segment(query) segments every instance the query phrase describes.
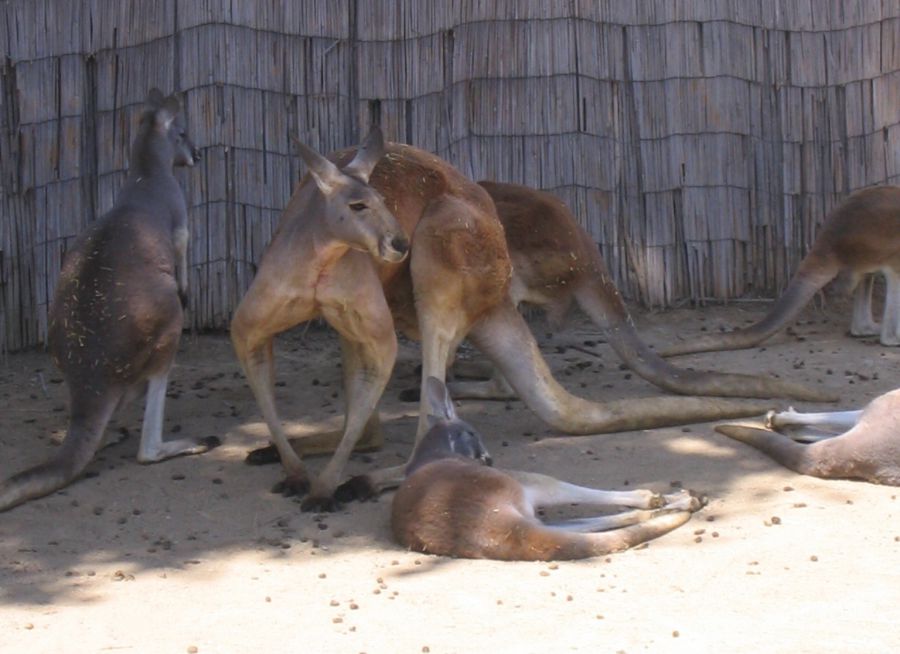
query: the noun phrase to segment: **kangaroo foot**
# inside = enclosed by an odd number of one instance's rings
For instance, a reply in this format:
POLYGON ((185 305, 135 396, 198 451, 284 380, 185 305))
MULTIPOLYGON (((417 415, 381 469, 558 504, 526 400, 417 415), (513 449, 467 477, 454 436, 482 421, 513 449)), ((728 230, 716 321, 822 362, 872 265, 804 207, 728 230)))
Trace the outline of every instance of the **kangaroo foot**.
POLYGON ((200 443, 206 446, 207 449, 205 451, 211 450, 221 446, 222 442, 220 438, 215 436, 210 436, 205 438, 200 439, 200 443))
POLYGON ((665 508, 670 509, 685 510, 696 512, 708 504, 708 497, 701 495, 697 495, 694 491, 686 490, 682 490, 678 492, 665 495, 665 508))
POLYGON ((221 441, 216 435, 199 439, 183 439, 172 441, 164 441, 156 448, 151 451, 143 451, 138 454, 138 461, 143 464, 153 463, 178 456, 199 454, 207 452, 221 445, 221 441))
POLYGON ((358 475, 351 478, 337 487, 334 493, 334 497, 340 502, 365 501, 376 498, 379 494, 378 490, 372 483, 369 477, 365 475, 358 475))
POLYGON ((881 333, 881 324, 874 322, 868 322, 870 323, 855 324, 851 325, 849 332, 852 337, 865 337, 876 336, 881 333))
POLYGON ((250 451, 246 456, 244 462, 249 465, 266 465, 280 462, 280 456, 275 445, 270 445, 265 447, 255 449, 250 451))
POLYGON ((286 497, 306 495, 310 488, 310 484, 309 479, 305 476, 289 476, 274 485, 271 490, 274 494, 280 494, 286 497))
POLYGON ((655 509, 660 508, 667 505, 670 501, 670 496, 665 496, 654 492, 646 508, 649 509, 655 509))

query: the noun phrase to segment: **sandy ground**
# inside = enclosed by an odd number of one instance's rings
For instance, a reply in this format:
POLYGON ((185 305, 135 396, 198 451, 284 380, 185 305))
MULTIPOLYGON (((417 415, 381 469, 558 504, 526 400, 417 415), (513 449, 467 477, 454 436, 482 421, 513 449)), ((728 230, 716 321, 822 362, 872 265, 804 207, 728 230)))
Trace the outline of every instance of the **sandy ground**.
MULTIPOLYGON (((325 515, 302 514, 296 501, 270 494, 280 469, 244 465, 245 452, 263 440, 264 427, 224 336, 184 338, 166 412, 170 433, 222 436, 225 445, 206 455, 141 467, 135 460, 142 405, 131 406, 111 428, 131 436, 99 453, 87 478, 54 495, 0 515, 0 652, 499 652, 888 652, 900 648, 900 505, 895 488, 800 477, 703 425, 589 437, 563 437, 546 427, 519 402, 463 402, 459 413, 483 431, 498 466, 543 471, 578 483, 607 488, 647 487, 662 491, 681 485, 708 494, 711 503, 685 526, 645 547, 601 559, 553 564, 451 560, 406 552, 391 542, 388 524, 390 496, 325 515)), ((810 311, 794 329, 753 350, 682 358, 682 363, 735 371, 768 372, 825 386, 842 394, 841 407, 853 408, 900 384, 900 350, 881 347, 874 339, 849 339, 839 305, 810 311)), ((65 426, 65 388, 45 353, 12 354, 0 368, 0 473, 4 476, 43 459, 65 426)), ((279 341, 278 396, 285 421, 298 432, 335 424, 342 409, 336 339, 325 329, 289 333, 279 341)), ((534 325, 557 377, 574 392, 594 399, 659 396, 657 389, 619 367, 619 361, 588 324, 576 320, 551 338, 541 322, 534 325)), ((353 457, 352 472, 402 460, 413 438, 415 407, 398 401, 398 391, 415 382, 416 346, 403 343, 397 370, 382 405, 387 445, 381 452, 353 457)), ((766 305, 749 303, 722 308, 643 315, 637 321, 651 342, 671 341, 674 327, 687 334, 757 318, 766 305)))

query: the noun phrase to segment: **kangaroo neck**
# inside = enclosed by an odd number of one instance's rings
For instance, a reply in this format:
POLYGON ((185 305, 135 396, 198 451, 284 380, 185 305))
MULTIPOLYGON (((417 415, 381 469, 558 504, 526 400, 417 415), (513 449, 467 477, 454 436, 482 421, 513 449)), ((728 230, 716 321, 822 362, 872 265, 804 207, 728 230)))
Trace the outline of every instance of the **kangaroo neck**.
POLYGON ((349 244, 337 238, 329 229, 326 215, 329 210, 326 199, 313 184, 308 184, 301 195, 305 196, 293 226, 292 249, 304 250, 313 269, 319 271, 319 275, 327 274, 338 260, 351 249, 349 244))
POLYGON ((142 129, 132 145, 129 169, 129 178, 142 178, 166 175, 171 175, 173 164, 173 160, 166 143, 152 130, 142 129))

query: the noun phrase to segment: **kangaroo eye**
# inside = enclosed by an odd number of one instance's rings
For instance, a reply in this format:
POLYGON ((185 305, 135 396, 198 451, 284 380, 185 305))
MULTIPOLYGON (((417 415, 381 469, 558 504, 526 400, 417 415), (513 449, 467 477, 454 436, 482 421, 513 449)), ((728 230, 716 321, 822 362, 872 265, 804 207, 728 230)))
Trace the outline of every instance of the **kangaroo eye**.
POLYGON ((355 202, 348 204, 352 211, 358 212, 363 210, 367 208, 366 204, 362 202, 355 202))

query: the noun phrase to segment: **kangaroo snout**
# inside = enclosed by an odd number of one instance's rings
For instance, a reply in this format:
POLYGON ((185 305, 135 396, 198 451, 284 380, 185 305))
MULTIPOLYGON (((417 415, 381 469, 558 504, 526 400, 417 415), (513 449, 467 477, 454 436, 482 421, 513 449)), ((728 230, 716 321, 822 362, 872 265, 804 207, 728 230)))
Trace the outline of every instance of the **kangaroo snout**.
POLYGON ((409 247, 409 242, 405 236, 395 236, 391 241, 391 247, 396 251, 401 254, 405 256, 408 251, 409 247))
POLYGON ((397 263, 403 261, 407 256, 409 249, 409 240, 404 236, 399 235, 391 237, 386 235, 382 240, 379 249, 381 258, 390 263, 397 263))

